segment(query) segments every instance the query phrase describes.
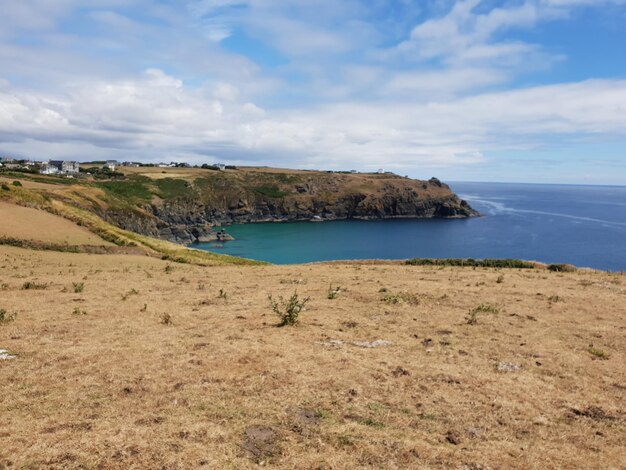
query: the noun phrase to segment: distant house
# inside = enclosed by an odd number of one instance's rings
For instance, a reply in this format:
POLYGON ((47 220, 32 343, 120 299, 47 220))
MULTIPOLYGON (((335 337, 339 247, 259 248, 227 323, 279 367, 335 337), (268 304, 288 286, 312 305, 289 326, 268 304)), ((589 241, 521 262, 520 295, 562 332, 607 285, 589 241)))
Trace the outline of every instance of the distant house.
POLYGON ((73 161, 68 161, 50 160, 50 161, 42 163, 40 170, 40 174, 53 174, 74 175, 79 173, 80 166, 79 162, 73 161))
POLYGON ((112 171, 115 171, 116 167, 118 166, 118 162, 114 160, 109 160, 105 162, 104 168, 105 168, 112 171))
POLYGON ((226 167, 226 165, 222 163, 218 163, 214 165, 219 169, 217 170, 224 171, 225 171, 226 167))
POLYGON ((383 174, 384 172, 384 170, 382 169, 378 169, 377 173, 379 174, 383 174))

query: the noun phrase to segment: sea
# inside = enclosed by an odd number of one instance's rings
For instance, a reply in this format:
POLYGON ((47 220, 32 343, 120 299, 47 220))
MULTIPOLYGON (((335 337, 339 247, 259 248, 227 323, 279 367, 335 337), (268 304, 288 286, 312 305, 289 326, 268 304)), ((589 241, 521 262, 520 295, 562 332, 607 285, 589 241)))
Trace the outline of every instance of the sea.
POLYGON ((513 258, 551 263, 566 263, 610 271, 626 271, 626 186, 598 186, 458 182, 450 184, 451 189, 481 213, 481 217, 465 219, 413 219, 362 221, 358 220, 245 224, 225 227, 235 240, 219 244, 207 242, 193 246, 200 249, 280 264, 294 264, 332 260, 432 258, 513 258))

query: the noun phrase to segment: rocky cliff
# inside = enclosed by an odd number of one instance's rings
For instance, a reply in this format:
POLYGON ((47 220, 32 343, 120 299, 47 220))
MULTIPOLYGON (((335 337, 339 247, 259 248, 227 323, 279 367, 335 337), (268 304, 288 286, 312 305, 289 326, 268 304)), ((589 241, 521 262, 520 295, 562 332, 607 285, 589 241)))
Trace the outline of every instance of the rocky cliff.
POLYGON ((168 177, 142 183, 155 194, 150 200, 138 201, 135 210, 109 208, 102 211, 101 216, 119 226, 136 232, 182 243, 188 243, 228 238, 215 231, 213 227, 237 223, 252 223, 256 222, 355 219, 419 218, 456 218, 473 217, 479 214, 451 191, 449 187, 435 178, 425 181, 406 178, 391 174, 346 174, 300 171, 291 172, 266 169, 243 169, 220 172, 186 170, 184 178, 168 177))

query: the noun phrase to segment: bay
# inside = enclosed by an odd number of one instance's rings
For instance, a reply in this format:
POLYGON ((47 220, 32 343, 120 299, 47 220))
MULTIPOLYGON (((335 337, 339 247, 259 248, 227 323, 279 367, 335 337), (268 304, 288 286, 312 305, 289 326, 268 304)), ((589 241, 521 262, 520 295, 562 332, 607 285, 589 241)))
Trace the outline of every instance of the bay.
POLYGON ((626 270, 626 186, 587 186, 451 182, 451 189, 482 213, 483 217, 467 219, 415 219, 364 221, 354 220, 319 222, 270 223, 229 226, 226 230, 237 239, 224 244, 220 248, 211 243, 195 244, 196 248, 280 264, 292 264, 332 260, 377 259, 404 259, 414 257, 453 258, 515 258, 552 263, 570 263, 580 266, 615 271, 626 270))

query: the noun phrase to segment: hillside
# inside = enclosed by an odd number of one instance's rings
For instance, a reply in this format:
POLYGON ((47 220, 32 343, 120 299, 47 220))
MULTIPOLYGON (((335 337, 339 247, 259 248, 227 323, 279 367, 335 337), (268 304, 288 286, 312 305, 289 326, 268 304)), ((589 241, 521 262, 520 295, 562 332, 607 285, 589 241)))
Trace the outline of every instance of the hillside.
POLYGON ((145 256, 51 252, 0 246, 0 418, 0 467, 61 469, 96 468, 185 468, 376 469, 501 469, 624 468, 626 432, 625 371, 626 278, 622 275, 583 270, 561 273, 546 270, 404 265, 400 263, 342 263, 295 266, 193 266, 145 256), (267 296, 289 298, 296 290, 300 299, 311 297, 300 315, 300 326, 280 328, 267 296))
POLYGON ((221 171, 186 168, 123 168, 115 173, 99 173, 94 176, 73 180, 51 177, 18 175, 29 180, 31 190, 92 212, 114 225, 140 234, 185 244, 197 241, 209 241, 217 238, 213 227, 227 224, 272 221, 403 218, 450 218, 469 217, 479 215, 468 204, 453 194, 449 187, 435 178, 425 181, 409 179, 392 174, 354 174, 260 168, 244 168, 221 171))

